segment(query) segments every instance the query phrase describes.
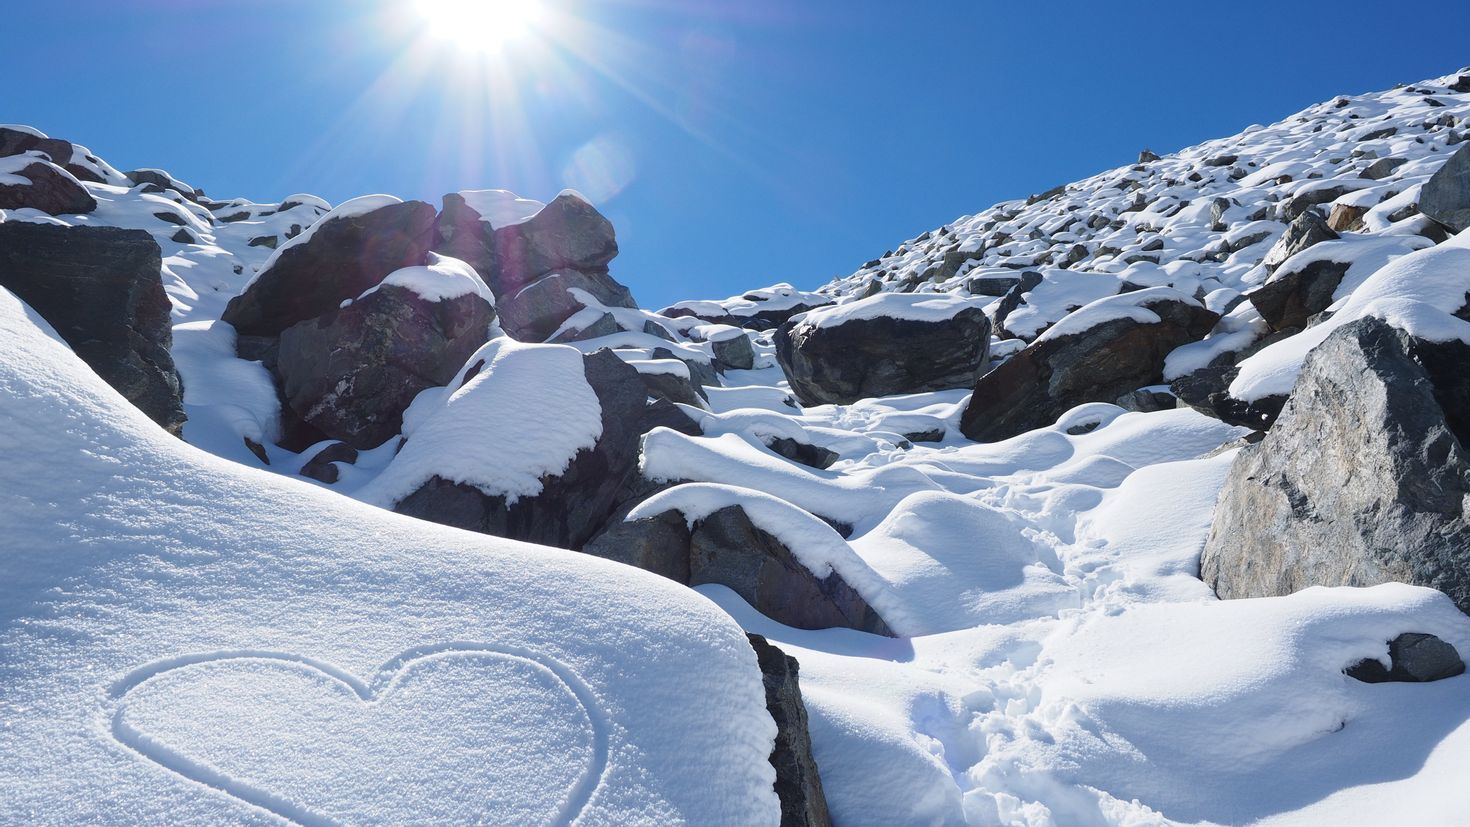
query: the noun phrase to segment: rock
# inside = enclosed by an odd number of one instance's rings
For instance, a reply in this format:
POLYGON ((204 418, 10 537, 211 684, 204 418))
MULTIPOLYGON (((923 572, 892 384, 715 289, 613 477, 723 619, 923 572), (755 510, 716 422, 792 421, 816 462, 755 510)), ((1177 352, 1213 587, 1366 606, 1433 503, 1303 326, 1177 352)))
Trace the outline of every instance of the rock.
MULTIPOLYGON (((990 324, 980 306, 956 303, 956 310, 949 318, 927 321, 883 315, 826 325, 811 314, 800 321, 781 326, 775 334, 776 356, 795 393, 804 405, 847 404, 869 398, 970 386, 988 368, 990 324)), ((895 294, 882 294, 845 307, 899 297, 895 294)))
POLYGON ((570 316, 568 322, 577 322, 573 324, 564 323, 565 329, 546 341, 550 343, 567 343, 591 340, 618 333, 622 329, 611 313, 603 312, 597 315, 596 320, 584 326, 579 326, 580 319, 575 320, 570 316))
POLYGON ((175 192, 191 201, 197 202, 205 196, 203 192, 176 179, 166 171, 155 169, 140 169, 126 172, 123 174, 135 184, 150 184, 161 189, 175 192))
POLYGON ((53 215, 90 213, 96 209, 97 203, 76 178, 58 166, 39 157, 12 173, 28 180, 29 184, 0 184, 0 209, 11 210, 31 208, 53 215))
POLYGON ((993 312, 993 325, 999 331, 1005 334, 1004 322, 1009 315, 1024 302, 1026 294, 1041 284, 1043 278, 1040 273, 1033 271, 1027 271, 1022 273, 1017 281, 1004 295, 993 312))
POLYGON ((683 358, 668 348, 656 347, 651 351, 651 358, 655 360, 668 359, 675 359, 683 362, 688 369, 691 383, 696 387, 721 387, 717 372, 712 363, 691 358, 683 358))
POLYGON ((1366 229, 1363 218, 1368 211, 1366 207, 1352 206, 1345 204, 1335 204, 1332 209, 1327 220, 1327 224, 1330 229, 1337 232, 1358 232, 1366 229))
MULTIPOLYGON (((647 394, 650 398, 667 400, 672 403, 684 404, 699 408, 706 408, 707 398, 701 386, 694 385, 688 377, 677 373, 658 370, 645 369, 639 371, 639 376, 643 383, 647 394)), ((677 361, 669 361, 670 366, 677 367, 683 363, 677 361)))
POLYGON ((1338 234, 1329 227, 1326 220, 1315 210, 1306 210, 1295 217, 1282 235, 1267 253, 1262 262, 1268 272, 1273 272, 1290 257, 1320 242, 1339 238, 1338 234))
POLYGON ((1115 404, 1128 411, 1141 412, 1153 412, 1163 410, 1171 410, 1177 408, 1177 398, 1171 393, 1144 388, 1135 390, 1123 395, 1117 399, 1115 404))
POLYGON ((799 685, 799 665, 796 659, 786 654, 758 634, 748 634, 749 641, 756 654, 764 685, 767 709, 777 726, 777 735, 770 762, 776 771, 775 789, 781 806, 781 827, 828 827, 832 824, 821 782, 819 770, 812 753, 807 716, 799 685))
POLYGON ((544 342, 568 319, 587 305, 570 291, 580 289, 605 306, 633 308, 636 304, 627 288, 612 279, 604 272, 587 272, 575 270, 559 270, 539 278, 513 294, 498 294, 497 308, 502 326, 508 335, 520 341, 544 342))
POLYGON ((1283 220, 1290 222, 1295 220, 1304 213, 1320 205, 1332 202, 1349 192, 1353 191, 1354 187, 1344 184, 1317 188, 1298 193, 1293 196, 1282 205, 1280 214, 1283 220))
POLYGON ((1242 449, 1228 474, 1202 558, 1202 577, 1223 598, 1283 595, 1310 586, 1365 586, 1395 580, 1445 591, 1463 611, 1470 611, 1470 528, 1463 509, 1470 493, 1470 460, 1461 444, 1470 433, 1470 377, 1464 370, 1470 347, 1460 342, 1434 343, 1414 338, 1370 316, 1341 326, 1310 353, 1281 416, 1259 444, 1242 449))
POLYGON ((1152 288, 1126 295, 1133 302, 1159 316, 1159 322, 1147 323, 1121 317, 1097 324, 1081 332, 1057 335, 1050 331, 980 378, 961 419, 960 429, 965 436, 976 441, 998 441, 1053 422, 1068 409, 1085 402, 1110 402, 1140 387, 1160 382, 1165 358, 1176 347, 1205 337, 1220 317, 1180 293, 1167 288, 1152 288))
POLYGON ((1371 180, 1379 180, 1389 177, 1401 166, 1406 163, 1408 159, 1389 157, 1385 157, 1376 160, 1360 172, 1360 178, 1371 180))
POLYGON ((302 475, 329 484, 337 482, 340 470, 333 464, 339 462, 354 464, 357 460, 359 452, 351 446, 341 442, 332 442, 312 456, 298 472, 302 475))
POLYGON ((999 277, 976 277, 969 279, 966 283, 966 290, 973 295, 996 296, 1004 296, 1019 282, 1019 277, 1007 276, 999 277))
POLYGON ((1393 682, 1428 682, 1456 676, 1465 673, 1465 664, 1453 646, 1434 635, 1419 633, 1404 633, 1388 642, 1391 669, 1385 669, 1381 662, 1375 659, 1365 659, 1343 671, 1350 677, 1368 683, 1393 682))
POLYGON ((1226 214, 1232 205, 1229 199, 1221 197, 1217 197, 1211 200, 1211 230, 1217 232, 1223 232, 1227 230, 1228 226, 1225 220, 1226 214))
POLYGON ((70 142, 59 139, 40 136, 27 131, 0 126, 0 157, 8 157, 34 151, 42 152, 56 165, 65 166, 71 163, 74 147, 70 142))
POLYGON ((458 193, 444 196, 444 213, 438 218, 435 249, 468 262, 480 273, 500 302, 545 275, 561 269, 601 274, 606 279, 607 267, 618 251, 613 225, 584 199, 568 191, 558 196, 527 220, 493 229, 458 193))
POLYGON ((824 470, 829 467, 839 458, 839 454, 826 448, 784 437, 772 437, 763 441, 772 451, 788 459, 819 470, 824 470))
POLYGON ((250 336, 274 336, 289 327, 337 309, 343 300, 356 298, 397 269, 425 264, 430 247, 435 210, 428 204, 410 200, 347 216, 325 216, 310 233, 281 248, 241 294, 231 299, 222 317, 240 334, 250 336))
POLYGON ((801 629, 850 628, 881 635, 894 635, 883 620, 835 571, 820 579, 814 575, 777 538, 756 526, 738 504, 723 508, 697 521, 681 535, 676 526, 688 524, 677 510, 614 524, 583 548, 584 552, 642 566, 644 560, 660 572, 687 573, 686 585, 717 584, 728 586, 758 611, 778 622, 801 629))
POLYGON ((172 344, 171 305, 162 285, 160 247, 146 231, 100 227, 74 227, 13 221, 0 223, 0 285, 10 290, 43 318, 99 376, 158 424, 178 436, 186 419, 182 405, 182 384, 169 351, 172 344))
POLYGON ((1230 396, 1228 389, 1239 370, 1234 364, 1202 368, 1172 381, 1169 387, 1179 400, 1194 409, 1230 424, 1262 431, 1269 429, 1274 423, 1286 401, 1286 396, 1270 396, 1250 403, 1230 396))
POLYGON ((714 358, 718 366, 723 369, 750 370, 754 368, 754 350, 749 336, 742 332, 735 332, 730 334, 711 338, 710 342, 714 358))
POLYGON ((1159 156, 1146 147, 1139 154, 1137 163, 1141 164, 1154 162, 1162 159, 1159 156))
POLYGON ((665 427, 692 436, 704 436, 703 431, 699 424, 686 412, 665 399, 649 399, 646 403, 639 429, 640 436, 658 427, 665 427))
POLYGON ((1268 282, 1245 295, 1273 331, 1300 330, 1308 326, 1308 319, 1327 309, 1332 303, 1334 293, 1350 266, 1350 262, 1319 259, 1278 269, 1268 282))
POLYGON ((1423 186, 1418 202, 1419 210, 1456 234, 1470 226, 1470 143, 1456 151, 1423 186))
POLYGON ((299 323, 281 332, 275 369, 286 403, 298 416, 326 436, 363 450, 378 446, 400 433, 404 411, 421 390, 449 383, 468 358, 485 342, 496 312, 486 299, 473 293, 439 301, 429 301, 407 287, 386 283, 345 307, 299 323))
POLYGON ((611 514, 623 483, 636 466, 645 409, 645 392, 636 370, 606 348, 584 356, 584 376, 598 399, 601 410, 602 433, 593 448, 579 451, 560 475, 543 477, 540 494, 520 497, 508 505, 504 496, 487 494, 475 487, 435 477, 393 507, 397 512, 451 526, 524 541, 579 550, 611 514))

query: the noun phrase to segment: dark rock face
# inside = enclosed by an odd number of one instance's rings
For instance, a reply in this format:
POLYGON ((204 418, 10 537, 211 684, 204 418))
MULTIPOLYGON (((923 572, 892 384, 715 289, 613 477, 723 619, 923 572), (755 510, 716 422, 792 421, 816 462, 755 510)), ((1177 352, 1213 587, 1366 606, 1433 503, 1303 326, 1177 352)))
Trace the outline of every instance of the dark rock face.
POLYGON ((1394 682, 1429 682, 1459 675, 1465 673, 1465 664, 1453 646, 1435 636, 1421 633, 1404 633, 1389 642, 1391 669, 1387 669, 1376 659, 1363 660, 1344 671, 1350 677, 1367 683, 1394 682))
POLYGON ((1470 143, 1457 150, 1434 175, 1423 185, 1418 204, 1420 211, 1452 231, 1457 233, 1470 226, 1470 143))
POLYGON ((725 507, 696 522, 691 530, 677 510, 613 525, 581 549, 588 553, 638 565, 693 586, 710 583, 728 586, 764 615, 792 627, 807 629, 843 627, 883 635, 893 636, 885 621, 835 572, 818 579, 776 538, 755 525, 740 506, 725 507))
POLYGON ((69 141, 53 138, 41 138, 28 132, 0 126, 0 157, 8 157, 30 151, 38 151, 43 153, 58 165, 66 165, 70 163, 74 152, 74 147, 69 141))
POLYGON ((1178 399, 1190 407, 1230 424, 1262 431, 1270 429, 1286 402, 1285 396, 1270 396, 1250 403, 1230 396, 1228 389, 1239 370, 1233 365, 1204 367, 1170 382, 1170 388, 1178 399))
POLYGON ((508 335, 520 341, 543 342, 574 314, 584 308, 584 303, 571 293, 572 288, 584 291, 605 306, 633 308, 637 305, 628 289, 603 272, 570 270, 559 270, 539 277, 518 291, 507 295, 498 294, 497 306, 502 326, 508 335))
POLYGON ((1160 382, 1165 358, 1177 346, 1203 338, 1218 320, 1218 316, 1200 305, 1162 296, 1143 305, 1161 317, 1158 323, 1139 323, 1127 318, 1108 321, 1076 334, 1044 338, 1026 347, 980 379, 961 420, 961 432, 974 441, 998 441, 1054 422, 1066 410, 1086 402, 1113 402, 1125 393, 1160 382))
POLYGON ((38 312, 97 374, 158 424, 178 435, 184 423, 181 382, 171 356, 171 304, 161 284, 161 249, 146 231, 93 227, 68 227, 17 222, 0 223, 0 283, 38 312))
POLYGON ((776 771, 775 789, 781 804, 781 827, 830 827, 831 821, 816 762, 812 754, 807 715, 799 686, 799 665, 796 659, 786 654, 759 635, 747 634, 762 673, 767 709, 777 726, 777 739, 769 760, 776 771))
POLYGON ((978 307, 970 307, 943 321, 921 321, 884 317, 850 321, 837 325, 821 326, 802 321, 781 326, 775 334, 776 356, 793 390, 804 405, 849 404, 865 398, 965 387, 973 383, 988 369, 990 322, 978 307))
POLYGON ((449 383, 469 356, 485 342, 495 313, 488 301, 473 293, 440 301, 428 301, 409 288, 385 284, 346 307, 294 325, 281 333, 276 368, 286 402, 297 415, 328 437, 338 439, 357 449, 369 449, 400 433, 402 413, 421 390, 449 383))
POLYGON ((1319 260, 1302 265, 1279 269, 1269 281, 1247 294, 1247 298, 1256 308, 1273 331, 1305 329, 1311 317, 1325 310, 1331 305, 1334 293, 1350 266, 1350 262, 1319 260))
POLYGON ((301 475, 329 484, 335 483, 339 477, 339 471, 334 463, 339 462, 354 464, 358 458, 358 450, 342 442, 334 442, 321 449, 307 461, 299 471, 301 475))
MULTIPOLYGON (((774 452, 793 461, 821 470, 828 468, 839 458, 838 454, 826 448, 784 437, 774 437, 764 442, 774 452)), ((941 433, 935 441, 944 437, 941 433)))
POLYGON ((601 405, 602 434, 593 448, 579 452, 560 476, 542 478, 542 492, 507 505, 505 497, 488 495, 476 488, 435 477, 395 505, 394 511, 434 522, 503 537, 579 550, 605 521, 615 506, 622 484, 636 466, 646 398, 636 371, 606 348, 584 357, 584 375, 601 405))
POLYGON ((430 247, 435 210, 424 202, 411 201, 386 206, 358 215, 325 219, 306 240, 283 249, 269 267, 261 271, 244 292, 230 301, 222 317, 244 336, 273 336, 293 325, 333 311, 345 300, 357 297, 397 269, 424 264, 430 247))
POLYGON ((749 370, 754 367, 754 351, 749 336, 743 334, 710 341, 715 361, 722 369, 749 370))
POLYGON ((1273 272, 1290 257, 1320 242, 1340 238, 1329 226, 1325 218, 1315 210, 1309 209, 1297 215, 1277 242, 1267 253, 1262 262, 1268 272, 1273 272))
POLYGON ((697 408, 705 408, 706 401, 703 389, 681 375, 671 373, 639 371, 639 376, 644 385, 646 393, 650 398, 665 400, 669 402, 690 405, 697 408))
POLYGON ((1245 447, 1235 461, 1220 496, 1211 533, 1202 556, 1202 577, 1223 598, 1283 595, 1311 586, 1369 585, 1395 580, 1435 588, 1447 593, 1463 611, 1470 611, 1470 527, 1463 509, 1470 494, 1470 460, 1461 444, 1470 433, 1470 347, 1458 342, 1438 344, 1412 338, 1377 319, 1364 318, 1337 329, 1308 356, 1289 401, 1272 429, 1258 445, 1245 447))
POLYGON ((199 202, 204 196, 203 191, 195 189, 178 181, 163 171, 151 169, 141 169, 124 172, 125 176, 136 184, 150 184, 161 189, 175 192, 191 201, 199 202))
POLYGON ((12 210, 28 208, 36 209, 51 215, 90 213, 96 209, 97 202, 74 177, 57 166, 42 159, 38 158, 15 173, 29 180, 31 184, 0 185, 0 209, 12 210))
POLYGON ((1025 301, 1025 295, 1040 285, 1043 279, 1040 273, 1033 271, 1028 271, 1021 274, 1020 278, 1005 292, 1000 302, 993 313, 994 324, 998 331, 1006 338, 1016 338, 1005 329, 1004 324, 1007 317, 1025 301))

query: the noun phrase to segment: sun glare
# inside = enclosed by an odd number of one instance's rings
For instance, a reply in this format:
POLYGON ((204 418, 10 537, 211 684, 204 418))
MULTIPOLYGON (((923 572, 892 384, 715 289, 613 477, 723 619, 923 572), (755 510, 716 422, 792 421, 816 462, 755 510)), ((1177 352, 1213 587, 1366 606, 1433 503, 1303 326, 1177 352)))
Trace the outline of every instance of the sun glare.
POLYGON ((482 52, 497 52, 508 43, 531 32, 540 21, 542 9, 539 0, 417 0, 417 6, 431 34, 467 51, 482 52))

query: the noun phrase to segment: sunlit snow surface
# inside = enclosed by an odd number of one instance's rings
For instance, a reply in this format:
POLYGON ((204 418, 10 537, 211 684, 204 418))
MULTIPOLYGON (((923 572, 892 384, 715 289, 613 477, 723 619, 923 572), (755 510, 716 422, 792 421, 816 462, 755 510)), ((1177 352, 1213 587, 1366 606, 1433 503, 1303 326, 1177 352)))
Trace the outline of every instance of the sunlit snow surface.
MULTIPOLYGON (((674 508, 691 520, 736 503, 814 573, 840 572, 904 638, 780 627, 718 585, 692 591, 588 557, 468 535, 391 516, 340 494, 387 502, 437 471, 515 496, 597 436, 596 411, 570 348, 491 343, 473 380, 425 392, 404 418, 413 439, 396 462, 396 440, 345 466, 335 492, 294 475, 305 458, 271 446, 279 410, 265 369, 237 358, 221 310, 272 254, 251 238, 302 236, 331 206, 305 195, 288 208, 238 201, 209 212, 180 198, 130 190, 100 164, 110 185, 89 185, 98 213, 54 218, 19 210, 0 219, 138 227, 159 239, 176 320, 174 354, 186 381, 187 441, 251 470, 178 445, 148 425, 5 302, 3 466, 7 539, 0 568, 0 803, 26 823, 124 821, 370 820, 391 814, 420 823, 431 796, 468 808, 507 784, 491 822, 584 807, 583 823, 770 823, 769 719, 762 710, 752 656, 727 615, 796 655, 826 796, 839 825, 1459 824, 1470 807, 1470 675, 1424 685, 1356 683, 1341 672, 1404 631, 1435 633, 1470 655, 1470 621, 1438 592, 1406 586, 1309 590, 1284 598, 1219 602, 1198 578, 1198 555, 1241 431, 1185 409, 1140 415, 1101 402, 1072 409, 1055 424, 994 444, 972 444, 958 434, 964 389, 798 409, 774 360, 769 333, 757 336, 755 369, 726 371, 704 407, 684 407, 705 437, 659 429, 645 436, 641 469, 651 479, 692 483, 657 495, 633 516, 674 508), (781 437, 835 452, 825 471, 794 463, 766 446, 781 437), (274 477, 244 445, 242 437, 268 445, 274 477), (269 726, 252 728, 234 716, 244 702, 269 726), (599 784, 584 780, 606 743, 599 784), (484 694, 515 701, 476 707, 484 694), (182 225, 198 243, 170 240, 182 225)), ((1281 122, 1084 180, 1049 201, 1003 203, 909 243, 814 294, 783 285, 677 307, 722 318, 838 300, 811 318, 938 317, 998 299, 968 295, 966 280, 1036 269, 1044 280, 1005 322, 1015 337, 1062 336, 1120 316, 1150 322, 1149 296, 1182 296, 1229 315, 1209 338, 1174 351, 1166 375, 1179 376, 1264 334, 1259 313, 1233 300, 1268 278, 1261 261, 1286 227, 1275 210, 1290 196, 1337 185, 1338 203, 1366 207, 1362 230, 1305 251, 1283 269, 1323 258, 1349 263, 1330 320, 1248 358, 1232 391, 1249 398, 1288 390, 1306 353, 1338 323, 1375 314, 1430 338, 1466 338, 1470 325, 1452 316, 1470 284, 1466 237, 1425 250, 1417 190, 1452 151, 1441 117, 1470 118, 1470 97, 1431 83, 1319 104, 1281 122), (945 281, 926 280, 950 243, 985 254, 945 281), (1076 245, 1087 255, 1068 270, 1042 260, 1076 245), (1406 162, 1378 181, 1359 174, 1387 156, 1406 162), (1239 155, 1240 175, 1207 160, 1239 155), (1231 199, 1212 228, 1212 199, 1231 199)), ((567 330, 611 312, 626 331, 572 347, 613 347, 639 370, 686 375, 731 328, 592 304, 567 330), (642 329, 650 321, 676 334, 673 343, 642 329)), ((541 204, 495 190, 467 196, 496 227, 527 219, 541 204)), ((400 278, 433 294, 455 294, 473 283, 414 271, 400 278)), ((992 343, 998 359, 1022 346, 1011 338, 992 343)))

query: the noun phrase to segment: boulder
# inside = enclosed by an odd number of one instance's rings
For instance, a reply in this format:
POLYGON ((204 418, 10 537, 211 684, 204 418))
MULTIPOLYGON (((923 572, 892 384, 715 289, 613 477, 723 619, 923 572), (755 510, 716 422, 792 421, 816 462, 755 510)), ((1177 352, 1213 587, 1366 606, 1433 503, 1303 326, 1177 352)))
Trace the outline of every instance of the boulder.
POLYGON ((998 367, 981 377, 959 424, 963 435, 976 441, 998 441, 1055 422, 1060 415, 1076 405, 1091 402, 1111 402, 1136 389, 1161 382, 1165 357, 1178 346, 1203 338, 1220 318, 1192 299, 1170 288, 1150 288, 1094 302, 1076 313, 1096 312, 1105 302, 1145 310, 1158 321, 1137 321, 1130 313, 1078 329, 1069 316, 998 367))
POLYGON ((600 403, 601 434, 593 448, 579 451, 562 473, 542 478, 540 493, 508 501, 504 495, 490 495, 477 488, 436 476, 393 506, 397 512, 451 526, 519 540, 577 550, 604 524, 615 506, 624 481, 636 467, 645 411, 645 393, 636 371, 609 350, 602 349, 583 357, 584 377, 600 403))
POLYGON ((385 283, 347 306, 293 325, 281 333, 275 368, 286 404, 302 419, 326 436, 363 450, 378 446, 401 432, 402 414, 420 391, 450 382, 466 361, 487 339, 496 311, 486 299, 474 293, 433 301, 404 286, 385 283))
POLYGON ((182 405, 182 384, 169 351, 172 343, 171 306, 161 280, 161 250, 147 231, 99 227, 73 227, 12 221, 0 223, 0 285, 12 291, 50 324, 62 338, 105 381, 156 422, 175 435, 181 433, 185 417, 182 405))
POLYGON ((281 248, 240 295, 232 298, 221 317, 244 336, 273 336, 296 324, 336 310, 344 300, 356 298, 398 269, 425 264, 431 243, 435 210, 419 200, 388 204, 366 211, 324 216, 312 229, 281 248))
POLYGON ((1273 425, 1286 401, 1285 396, 1269 396, 1251 403, 1232 397, 1228 389, 1238 373, 1238 367, 1229 364, 1208 366, 1172 380, 1169 388, 1179 400, 1195 410, 1233 425, 1264 431, 1273 425))
POLYGON ((59 166, 64 166, 70 163, 73 155, 74 147, 69 141, 47 137, 25 130, 0 126, 0 157, 14 156, 33 151, 44 153, 52 162, 59 166))
POLYGON ((165 171, 157 169, 139 169, 122 173, 135 184, 150 184, 162 190, 173 191, 187 199, 196 203, 204 198, 204 192, 180 181, 165 171))
POLYGON ((721 369, 748 370, 753 369, 755 356, 749 336, 743 332, 724 332, 710 338, 710 344, 715 361, 721 369))
MULTIPOLYGON (((90 213, 96 209, 97 202, 74 176, 55 164, 37 156, 24 165, 9 173, 25 179, 30 183, 4 184, 0 176, 0 209, 11 210, 30 208, 54 215, 90 213)), ((0 175, 6 171, 0 166, 0 175)))
POLYGON ((335 463, 355 464, 360 454, 356 449, 342 442, 331 442, 312 456, 302 467, 299 472, 302 475, 329 484, 337 483, 340 473, 335 463))
POLYGON ((812 753, 807 714, 799 686, 799 663, 758 634, 748 634, 749 641, 756 654, 764 685, 767 709, 777 726, 777 735, 770 761, 776 772, 775 788, 781 807, 781 827, 828 827, 832 824, 821 782, 819 770, 812 753))
POLYGON ((1401 166, 1408 162, 1406 158, 1385 157, 1376 160, 1360 172, 1359 177, 1370 180, 1379 180, 1389 177, 1401 166))
POLYGON ((1430 178, 1423 186, 1418 202, 1419 210, 1456 234, 1470 226, 1470 143, 1467 143, 1454 153, 1430 178))
POLYGON ((1320 213, 1315 210, 1309 209, 1295 216, 1282 235, 1267 253, 1262 262, 1268 272, 1273 272, 1292 256, 1320 242, 1339 238, 1338 234, 1331 229, 1320 213))
POLYGON ((662 399, 674 403, 689 405, 698 408, 707 408, 707 395, 701 386, 694 384, 690 379, 683 363, 676 360, 658 360, 647 362, 637 368, 647 396, 653 399, 662 399), (661 370, 662 365, 678 370, 661 370))
POLYGON ((677 510, 615 523, 583 547, 584 552, 646 568, 690 585, 717 584, 729 587, 756 610, 781 623, 801 629, 848 628, 888 636, 894 635, 884 621, 835 570, 821 579, 812 574, 779 539, 755 525, 738 504, 719 509, 689 526, 677 510))
POLYGON ((559 270, 542 276, 512 294, 497 293, 497 306, 502 327, 508 335, 520 341, 543 342, 573 315, 587 306, 572 290, 582 291, 604 306, 632 308, 637 306, 627 288, 615 281, 604 272, 571 270, 559 270))
POLYGON ((1388 642, 1391 667, 1386 669, 1378 659, 1366 659, 1348 668, 1344 673, 1357 680, 1370 683, 1393 682, 1429 682, 1459 675, 1465 673, 1465 664, 1452 645, 1433 635, 1421 633, 1404 633, 1388 642))
POLYGON ((438 217, 435 249, 468 262, 478 270, 499 300, 512 296, 544 275, 559 270, 573 270, 606 275, 608 265, 618 252, 614 229, 609 221, 577 194, 567 190, 525 220, 496 227, 469 204, 463 195, 456 193, 444 196, 444 212, 438 217))
POLYGON ((861 399, 971 386, 988 369, 990 324, 979 304, 955 299, 886 293, 836 308, 831 314, 819 310, 779 328, 775 335, 776 357, 793 390, 804 405, 849 404, 861 399), (913 299, 944 305, 938 315, 901 317, 918 305, 913 299), (893 315, 872 315, 891 310, 893 315))
POLYGON ((1436 588, 1449 595, 1463 611, 1470 611, 1470 527, 1464 511, 1470 492, 1470 458, 1461 444, 1470 433, 1470 347, 1460 342, 1434 343, 1412 337, 1370 316, 1341 326, 1310 353, 1279 419, 1259 444, 1241 449, 1224 484, 1202 560, 1202 577, 1223 598, 1283 595, 1311 586, 1365 586, 1394 580, 1436 588))
POLYGON ((1364 218, 1369 208, 1339 203, 1333 206, 1327 220, 1328 227, 1335 232, 1360 232, 1366 229, 1364 218))
POLYGON ((1300 330, 1305 328, 1312 317, 1328 308, 1332 303, 1334 293, 1352 262, 1318 259, 1300 264, 1295 263, 1278 269, 1271 279, 1245 296, 1250 301, 1273 331, 1300 330))

